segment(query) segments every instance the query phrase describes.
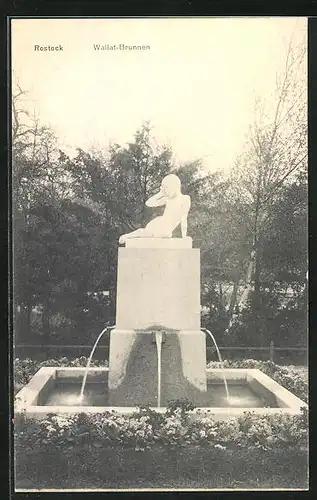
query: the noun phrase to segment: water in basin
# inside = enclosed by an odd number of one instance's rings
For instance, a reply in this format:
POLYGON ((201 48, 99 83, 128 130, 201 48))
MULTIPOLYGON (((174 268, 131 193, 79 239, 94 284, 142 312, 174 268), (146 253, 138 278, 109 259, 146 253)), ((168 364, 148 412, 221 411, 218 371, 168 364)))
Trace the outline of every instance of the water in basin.
MULTIPOLYGON (((81 386, 81 382, 72 382, 60 380, 49 392, 39 397, 38 406, 95 406, 104 407, 108 405, 107 385, 103 382, 91 383, 86 384, 83 400, 79 401, 79 397, 81 386)), ((272 407, 272 401, 269 401, 255 393, 244 381, 239 382, 235 381, 235 383, 229 383, 229 387, 230 397, 228 401, 224 384, 219 382, 215 383, 208 383, 206 398, 204 406, 209 407, 242 407, 246 408, 267 407, 272 407)))

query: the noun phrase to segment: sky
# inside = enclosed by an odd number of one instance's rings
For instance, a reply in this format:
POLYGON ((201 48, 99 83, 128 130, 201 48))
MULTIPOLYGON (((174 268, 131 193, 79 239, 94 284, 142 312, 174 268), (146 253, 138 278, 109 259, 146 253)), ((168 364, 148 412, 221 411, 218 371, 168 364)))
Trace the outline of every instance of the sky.
POLYGON ((77 147, 88 149, 94 146, 105 150, 111 141, 123 145, 133 139, 133 135, 144 121, 150 121, 153 127, 153 134, 157 143, 171 145, 176 161, 180 163, 201 158, 209 170, 229 169, 241 152, 249 126, 252 122, 255 97, 264 98, 273 105, 276 76, 283 67, 290 38, 296 41, 306 34, 307 18, 204 18, 85 19, 12 19, 12 62, 13 78, 29 95, 24 105, 37 112, 42 123, 51 126, 57 135, 61 149, 70 154, 75 154, 77 147), (93 44, 110 45, 149 45, 151 49, 140 51, 96 51, 93 44), (35 46, 62 45, 63 51, 38 51, 35 46))

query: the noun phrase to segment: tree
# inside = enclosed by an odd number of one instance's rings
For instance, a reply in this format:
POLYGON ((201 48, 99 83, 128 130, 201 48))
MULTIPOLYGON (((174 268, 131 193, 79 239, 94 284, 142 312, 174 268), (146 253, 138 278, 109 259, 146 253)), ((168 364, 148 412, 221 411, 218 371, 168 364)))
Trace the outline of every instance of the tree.
POLYGON ((295 180, 291 184, 285 185, 281 191, 279 199, 275 202, 275 208, 267 224, 267 230, 263 237, 262 264, 262 283, 267 284, 278 282, 283 289, 291 287, 294 294, 297 295, 298 289, 303 287, 306 280, 307 266, 308 205, 307 202, 307 182, 304 176, 300 173, 295 180))
POLYGON ((24 100, 27 95, 17 84, 17 90, 13 93, 12 104, 12 173, 13 195, 12 199, 13 217, 14 282, 15 312, 18 318, 18 310, 27 312, 18 331, 30 336, 32 309, 36 306, 42 307, 43 332, 49 334, 50 328, 50 319, 52 308, 52 295, 58 279, 55 272, 56 264, 59 258, 58 235, 62 233, 61 227, 65 219, 60 200, 67 198, 69 191, 69 180, 63 166, 59 161, 59 157, 56 138, 52 130, 48 127, 41 125, 39 118, 24 110, 24 100))
POLYGON ((117 227, 118 233, 144 226, 149 217, 145 202, 159 187, 162 179, 172 169, 172 152, 167 146, 156 147, 152 138, 150 125, 146 122, 135 134, 134 141, 122 148, 117 144, 111 144, 107 155, 96 155, 78 150, 78 156, 73 160, 71 170, 73 178, 73 188, 77 195, 78 201, 103 215, 104 220, 111 221, 112 226, 117 227))
MULTIPOLYGON (((263 271, 263 261, 264 241, 279 205, 282 188, 292 181, 297 170, 305 171, 307 163, 307 132, 306 99, 306 49, 304 45, 294 46, 291 42, 287 52, 284 72, 277 77, 276 98, 276 104, 273 112, 265 107, 265 102, 257 101, 255 109, 255 120, 251 127, 245 153, 238 160, 232 174, 231 183, 231 188, 228 193, 233 205, 238 208, 236 216, 238 221, 242 221, 246 229, 246 236, 245 241, 249 247, 249 262, 247 269, 254 271, 249 274, 249 289, 254 291, 253 296, 253 310, 259 309, 261 298, 261 283, 263 271)), ((245 294, 241 307, 247 303, 248 294, 245 294)))

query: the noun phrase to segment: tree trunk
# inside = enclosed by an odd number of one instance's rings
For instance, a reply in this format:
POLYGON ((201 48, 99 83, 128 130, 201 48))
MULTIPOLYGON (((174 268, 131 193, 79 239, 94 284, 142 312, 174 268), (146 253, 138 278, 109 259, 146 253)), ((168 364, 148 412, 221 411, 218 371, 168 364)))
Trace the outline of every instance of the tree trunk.
POLYGON ((212 323, 213 317, 212 302, 209 302, 208 306, 209 310, 209 327, 212 323))
POLYGON ((260 336, 260 345, 264 347, 264 336, 263 329, 261 323, 261 317, 260 313, 261 309, 261 285, 260 281, 261 271, 261 267, 259 251, 259 246, 257 242, 256 252, 255 256, 253 280, 254 285, 253 302, 252 300, 254 319, 254 326, 255 330, 260 336))
POLYGON ((26 328, 28 337, 29 339, 32 335, 32 304, 29 300, 27 304, 26 319, 26 328))
POLYGON ((233 286, 233 290, 230 298, 230 302, 228 311, 229 321, 230 321, 233 315, 234 309, 236 304, 237 294, 239 286, 238 282, 239 281, 235 282, 233 286))
POLYGON ((50 326, 51 306, 50 301, 51 300, 47 299, 44 304, 42 316, 42 321, 43 331, 44 335, 50 336, 50 326))
POLYGON ((224 308, 223 301, 223 296, 222 285, 223 284, 219 283, 219 300, 220 310, 221 312, 224 308))

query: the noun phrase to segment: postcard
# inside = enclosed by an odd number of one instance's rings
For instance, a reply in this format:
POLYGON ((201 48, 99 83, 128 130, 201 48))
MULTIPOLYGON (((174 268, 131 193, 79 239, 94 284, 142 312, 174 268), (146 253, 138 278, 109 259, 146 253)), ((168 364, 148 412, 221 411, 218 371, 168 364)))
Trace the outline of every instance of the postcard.
POLYGON ((12 176, 13 341, 12 356, 14 383, 12 424, 14 432, 14 491, 18 492, 308 490, 308 349, 307 48, 307 18, 293 17, 39 18, 11 18, 12 176))

